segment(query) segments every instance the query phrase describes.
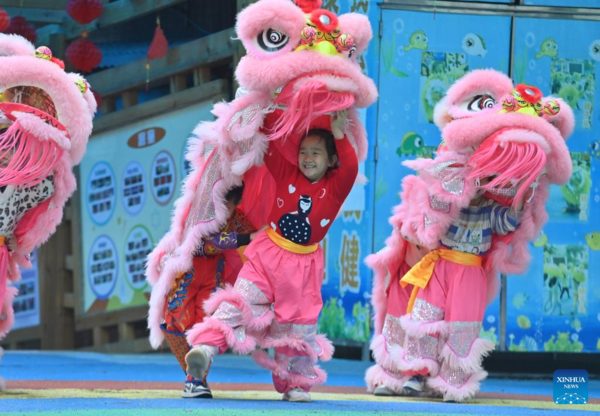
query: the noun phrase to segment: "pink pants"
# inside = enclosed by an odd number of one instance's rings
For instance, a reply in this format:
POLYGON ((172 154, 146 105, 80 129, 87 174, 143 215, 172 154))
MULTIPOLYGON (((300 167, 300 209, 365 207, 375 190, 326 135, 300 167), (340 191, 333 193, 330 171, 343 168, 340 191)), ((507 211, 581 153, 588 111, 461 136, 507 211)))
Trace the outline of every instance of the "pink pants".
POLYGON ((428 385, 450 399, 462 401, 473 396, 479 389, 479 382, 488 375, 481 367, 482 358, 494 349, 493 342, 478 338, 486 306, 487 280, 484 270, 480 267, 466 266, 439 259, 435 265, 433 274, 426 288, 420 290, 411 313, 400 320, 405 334, 401 367, 405 374, 416 374, 429 375, 428 385))
POLYGON ((248 260, 244 265, 234 286, 215 292, 204 306, 209 316, 188 333, 188 341, 193 345, 203 344, 217 346, 221 354, 229 347, 239 354, 251 353, 257 346, 262 349, 275 348, 275 358, 271 358, 263 351, 254 352, 254 359, 261 365, 271 370, 276 390, 282 393, 299 386, 308 392, 312 386, 325 382, 326 373, 316 365, 318 359, 326 360, 331 358, 334 349, 324 335, 316 335, 317 320, 323 304, 321 294, 324 262, 321 248, 310 254, 298 254, 286 251, 275 244, 266 234, 262 232, 244 252, 248 260))
POLYGON ((405 333, 400 323, 400 319, 406 315, 407 308, 413 286, 410 285, 404 288, 400 285, 400 280, 411 268, 404 262, 399 268, 396 274, 392 275, 386 289, 387 299, 386 315, 381 334, 375 335, 371 343, 371 348, 376 364, 369 369, 365 377, 369 391, 373 391, 377 386, 384 385, 398 393, 402 392, 404 383, 410 378, 402 370, 401 359, 405 333))

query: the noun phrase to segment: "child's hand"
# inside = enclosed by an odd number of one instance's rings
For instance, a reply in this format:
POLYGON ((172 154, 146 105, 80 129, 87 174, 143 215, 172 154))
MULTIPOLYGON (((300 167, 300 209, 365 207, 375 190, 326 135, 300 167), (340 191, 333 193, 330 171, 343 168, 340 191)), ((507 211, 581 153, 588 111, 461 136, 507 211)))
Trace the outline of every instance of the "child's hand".
POLYGON ((331 115, 331 129, 335 139, 344 139, 344 134, 342 130, 342 126, 347 122, 347 110, 343 110, 331 115))
POLYGON ((267 225, 264 225, 264 226, 255 232, 250 234, 250 241, 253 241, 256 236, 267 228, 267 225))

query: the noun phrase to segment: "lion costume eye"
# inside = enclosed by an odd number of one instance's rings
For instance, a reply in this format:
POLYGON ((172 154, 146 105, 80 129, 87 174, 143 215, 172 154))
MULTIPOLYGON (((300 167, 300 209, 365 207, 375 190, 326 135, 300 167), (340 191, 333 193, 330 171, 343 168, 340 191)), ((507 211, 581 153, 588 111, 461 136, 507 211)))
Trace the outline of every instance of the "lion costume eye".
POLYGON ((494 99, 491 95, 477 95, 468 103, 467 107, 468 111, 480 111, 485 109, 494 107, 496 105, 496 101, 494 99))
POLYGON ((256 39, 256 43, 261 50, 271 53, 276 52, 282 49, 287 45, 289 40, 288 36, 284 33, 280 31, 270 28, 259 33, 256 39))

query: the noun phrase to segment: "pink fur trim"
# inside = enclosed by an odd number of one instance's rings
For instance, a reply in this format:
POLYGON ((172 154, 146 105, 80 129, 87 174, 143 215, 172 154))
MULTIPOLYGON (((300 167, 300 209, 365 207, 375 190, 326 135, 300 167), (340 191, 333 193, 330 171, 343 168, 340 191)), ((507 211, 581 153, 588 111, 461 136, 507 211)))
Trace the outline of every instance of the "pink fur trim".
POLYGON ((313 379, 297 374, 289 373, 286 368, 278 364, 275 360, 271 359, 265 351, 258 350, 252 356, 256 363, 269 370, 275 375, 282 379, 286 380, 293 384, 311 386, 311 387, 325 383, 327 379, 327 373, 318 366, 313 367, 317 377, 313 379))
POLYGON ((250 306, 244 298, 243 295, 236 291, 231 285, 227 285, 224 289, 219 289, 208 298, 204 303, 203 308, 207 315, 212 315, 224 301, 233 305, 242 312, 242 323, 247 329, 255 331, 261 331, 271 324, 275 314, 270 310, 267 310, 261 317, 254 317, 250 306))
POLYGON ((391 347, 391 351, 387 348, 386 338, 382 333, 373 337, 370 346, 374 358, 376 363, 386 369, 397 370, 401 368, 401 361, 404 351, 400 346, 395 345, 391 347))
POLYGON ((444 398, 453 400, 460 402, 473 398, 480 389, 480 382, 486 378, 487 378, 488 373, 484 371, 479 371, 471 376, 463 386, 457 387, 451 385, 439 375, 434 378, 427 379, 427 385, 431 388, 444 394, 444 398))
POLYGON ((190 345, 197 345, 196 339, 205 331, 212 329, 220 332, 224 335, 228 345, 235 353, 244 355, 251 353, 256 347, 256 339, 250 334, 246 333, 246 338, 243 342, 239 342, 236 338, 231 327, 214 318, 207 317, 203 322, 195 325, 186 334, 187 340, 190 345))
POLYGON ((488 340, 477 338, 472 344, 466 356, 458 356, 451 346, 446 342, 440 353, 440 357, 450 364, 454 368, 460 368, 469 373, 473 373, 482 370, 481 366, 483 358, 489 355, 493 351, 495 347, 494 343, 488 340))
POLYGON ((333 356, 335 349, 331 341, 323 334, 318 334, 316 337, 316 341, 319 345, 321 349, 321 353, 318 356, 319 359, 324 362, 331 360, 333 356))
POLYGON ((371 393, 379 386, 384 385, 400 395, 402 394, 404 390, 403 385, 411 376, 404 376, 399 379, 391 375, 383 368, 377 364, 368 369, 365 375, 365 381, 367 385, 367 391, 371 393))
POLYGON ((0 57, 15 55, 20 55, 30 57, 35 55, 35 47, 28 41, 24 38, 18 35, 10 34, 4 34, 0 33, 0 57))
POLYGON ((284 71, 272 71, 273 62, 250 55, 243 57, 236 70, 236 77, 242 86, 249 90, 264 91, 271 91, 288 84, 291 80, 296 79, 304 75, 309 75, 321 72, 327 72, 335 74, 342 74, 353 81, 357 86, 357 93, 355 97, 355 105, 359 108, 366 108, 377 99, 377 90, 373 81, 364 75, 359 65, 346 57, 326 56, 309 51, 301 51, 282 55, 276 60, 279 66, 288 70, 284 71))
POLYGON ((498 136, 494 139, 499 142, 533 143, 540 146, 545 153, 549 154, 551 151, 550 147, 546 141, 543 136, 535 132, 531 131, 516 129, 510 129, 504 131, 497 135, 498 136))
POLYGON ((406 332, 407 336, 409 335, 420 338, 429 335, 439 335, 445 338, 448 334, 451 326, 446 322, 442 320, 424 323, 419 323, 412 320, 412 314, 408 314, 400 317, 400 323, 402 327, 406 332))
POLYGON ((25 130, 32 134, 34 134, 38 140, 47 141, 54 141, 63 149, 70 150, 71 144, 69 139, 64 131, 61 131, 47 123, 37 116, 28 113, 20 112, 13 112, 14 115, 25 130))

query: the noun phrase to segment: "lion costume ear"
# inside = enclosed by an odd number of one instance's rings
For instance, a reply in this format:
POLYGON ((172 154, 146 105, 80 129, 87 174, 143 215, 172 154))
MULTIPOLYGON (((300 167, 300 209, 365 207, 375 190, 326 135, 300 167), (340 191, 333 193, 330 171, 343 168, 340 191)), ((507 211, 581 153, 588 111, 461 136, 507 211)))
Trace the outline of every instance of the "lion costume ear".
POLYGON ((24 38, 20 36, 16 35, 8 35, 0 33, 0 57, 15 56, 30 56, 35 55, 35 47, 28 41, 24 38))
POLYGON ((339 16, 339 21, 340 33, 352 36, 356 47, 356 55, 362 53, 367 47, 373 35, 370 23, 368 17, 364 15, 356 13, 347 13, 339 16))
POLYGON ((562 136, 565 140, 573 133, 575 125, 575 117, 572 108, 568 105, 567 105, 563 99, 550 96, 542 99, 544 106, 549 102, 554 101, 558 103, 561 109, 555 114, 550 114, 546 111, 543 115, 543 118, 558 129, 562 136))

